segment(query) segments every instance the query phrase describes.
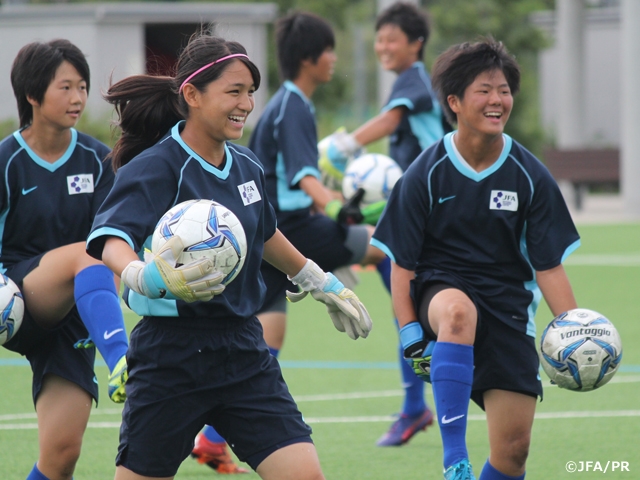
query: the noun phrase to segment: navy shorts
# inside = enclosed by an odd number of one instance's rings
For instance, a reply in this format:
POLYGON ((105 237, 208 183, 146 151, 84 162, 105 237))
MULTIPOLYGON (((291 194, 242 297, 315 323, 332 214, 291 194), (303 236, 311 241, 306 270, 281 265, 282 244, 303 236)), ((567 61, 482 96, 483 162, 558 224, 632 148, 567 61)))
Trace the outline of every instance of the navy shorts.
POLYGON ((294 443, 311 442, 311 429, 304 421, 283 379, 278 361, 269 354, 258 319, 209 322, 207 329, 184 318, 144 317, 132 331, 128 356, 129 378, 126 385, 127 400, 124 406, 117 463, 142 476, 166 477, 175 475, 181 463, 192 451, 195 437, 205 424, 211 425, 224 437, 235 454, 254 469, 268 456, 278 449, 294 443))
POLYGON ((483 393, 488 390, 496 389, 516 392, 535 397, 544 397, 539 371, 539 359, 535 338, 511 327, 487 312, 459 282, 453 281, 449 284, 440 282, 422 282, 419 276, 412 284, 412 294, 418 315, 426 337, 435 340, 436 336, 428 322, 428 307, 435 294, 447 288, 455 288, 464 292, 475 304, 478 316, 474 346, 474 375, 471 398, 480 408, 484 409, 483 393))
MULTIPOLYGON (((306 257, 313 260, 323 270, 329 272, 341 267, 359 263, 364 256, 369 243, 368 232, 365 225, 348 226, 342 225, 321 214, 316 214, 311 216, 289 218, 277 226, 285 237, 306 257)), ((260 313, 267 311, 284 311, 286 307, 285 290, 297 291, 297 287, 290 282, 285 274, 268 263, 263 261, 261 267, 261 271, 267 290, 264 303, 260 313)))
MULTIPOLYGON (((82 321, 75 306, 55 329, 45 329, 38 325, 29 313, 28 304, 25 304, 25 311, 22 325, 14 337, 4 345, 8 349, 25 356, 30 363, 33 372, 32 393, 34 405, 42 386, 44 377, 48 374, 56 375, 78 385, 87 392, 98 403, 98 386, 94 371, 95 353, 95 348, 87 349, 77 349, 73 346, 77 341, 88 338, 89 334, 82 321)), ((22 289, 23 279, 34 269, 39 265, 42 255, 20 262, 9 267, 5 273, 11 279, 22 289)))

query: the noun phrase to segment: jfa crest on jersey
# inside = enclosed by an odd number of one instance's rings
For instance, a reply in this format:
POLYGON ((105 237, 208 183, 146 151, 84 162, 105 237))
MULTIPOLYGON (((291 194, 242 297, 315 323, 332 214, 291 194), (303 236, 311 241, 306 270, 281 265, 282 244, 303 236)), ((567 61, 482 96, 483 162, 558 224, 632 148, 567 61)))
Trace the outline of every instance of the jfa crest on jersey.
POLYGON ((261 200, 261 197, 257 187, 254 180, 237 186, 241 195, 243 203, 246 206, 261 200))
POLYGON ((490 210, 499 210, 518 211, 518 197, 517 192, 498 190, 492 190, 490 197, 490 210))
POLYGON ((93 193, 94 189, 93 174, 79 174, 75 175, 67 176, 67 181, 69 194, 72 195, 86 193, 93 193))

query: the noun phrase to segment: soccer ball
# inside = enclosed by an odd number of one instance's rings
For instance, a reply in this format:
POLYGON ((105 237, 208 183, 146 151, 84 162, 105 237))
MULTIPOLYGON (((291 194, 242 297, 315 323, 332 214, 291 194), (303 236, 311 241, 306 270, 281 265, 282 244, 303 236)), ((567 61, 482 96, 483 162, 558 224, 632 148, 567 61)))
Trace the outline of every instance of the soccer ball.
POLYGON ((0 317, 0 345, 5 344, 15 335, 22 323, 24 312, 24 303, 22 295, 16 284, 9 278, 3 274, 0 274, 0 307, 3 309, 0 317))
POLYGON ((619 367, 622 357, 622 346, 620 337, 615 327, 606 317, 592 310, 577 308, 566 312, 555 318, 543 331, 541 339, 541 363, 544 370, 551 380, 561 388, 583 392, 598 388, 610 381, 619 367))
POLYGON ((226 274, 222 282, 225 285, 231 282, 239 273, 245 261, 247 246, 245 232, 239 220, 233 212, 215 201, 201 199, 186 201, 176 205, 164 214, 158 223, 152 237, 151 250, 155 253, 174 235, 179 235, 183 242, 185 248, 177 260, 179 266, 201 258, 211 258, 214 263, 214 270, 226 274))
POLYGON ((398 179, 402 176, 403 172, 399 165, 391 158, 385 155, 372 153, 363 155, 354 160, 347 166, 342 184, 342 188, 343 196, 347 199, 353 196, 360 187, 366 191, 362 200, 362 205, 367 205, 388 199, 392 189, 398 179))

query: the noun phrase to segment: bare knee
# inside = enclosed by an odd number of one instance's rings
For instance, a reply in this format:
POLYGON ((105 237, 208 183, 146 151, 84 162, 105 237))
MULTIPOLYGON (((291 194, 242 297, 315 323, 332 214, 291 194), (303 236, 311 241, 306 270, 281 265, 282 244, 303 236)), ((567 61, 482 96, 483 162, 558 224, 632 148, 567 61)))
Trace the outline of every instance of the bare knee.
POLYGON ((444 333, 447 337, 456 338, 467 337, 471 335, 472 339, 475 333, 476 319, 475 310, 471 309, 466 302, 455 301, 447 304, 444 310, 444 314, 443 318, 440 322, 440 334, 444 333))
POLYGON ((79 440, 67 440, 57 441, 50 445, 43 448, 42 449, 39 461, 39 468, 43 474, 52 479, 71 479, 81 452, 81 439, 79 440))
POLYGON ((504 440, 499 449, 494 455, 492 452, 492 465, 500 471, 508 475, 517 476, 524 473, 530 445, 530 434, 522 434, 504 440))

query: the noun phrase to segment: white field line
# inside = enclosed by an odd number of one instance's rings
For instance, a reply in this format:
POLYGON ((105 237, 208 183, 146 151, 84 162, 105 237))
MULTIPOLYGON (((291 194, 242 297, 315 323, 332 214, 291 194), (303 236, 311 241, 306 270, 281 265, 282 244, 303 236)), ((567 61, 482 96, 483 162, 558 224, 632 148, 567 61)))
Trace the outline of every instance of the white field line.
POLYGON ((564 264, 568 265, 583 266, 604 266, 627 267, 636 267, 640 266, 640 253, 618 254, 577 254, 570 255, 565 261, 564 264))
MULTIPOLYGON (((403 395, 403 390, 386 390, 384 391, 358 392, 338 394, 302 395, 295 397, 296 402, 334 401, 341 400, 353 400, 370 398, 398 397, 403 395)), ((553 419, 592 418, 615 417, 640 417, 640 410, 627 410, 609 411, 577 411, 555 412, 540 412, 536 414, 535 418, 540 420, 553 419)), ((386 423, 395 420, 394 416, 386 415, 382 416, 350 417, 311 417, 305 418, 306 422, 311 424, 332 423, 386 423)), ((0 430, 12 430, 37 429, 37 422, 27 423, 0 423, 0 430)), ((0 422, 23 420, 36 420, 36 415, 35 413, 10 414, 0 415, 0 422)), ((631 383, 640 382, 640 375, 622 375, 613 378, 609 383, 631 383)), ((87 428, 120 428, 120 422, 94 422, 90 421, 87 428)), ((121 415, 122 409, 113 408, 111 409, 103 409, 92 412, 92 418, 98 416, 121 415)), ((469 421, 484 421, 486 417, 482 414, 473 414, 468 416, 469 421)), ((553 387, 547 383, 544 387, 553 387)))

